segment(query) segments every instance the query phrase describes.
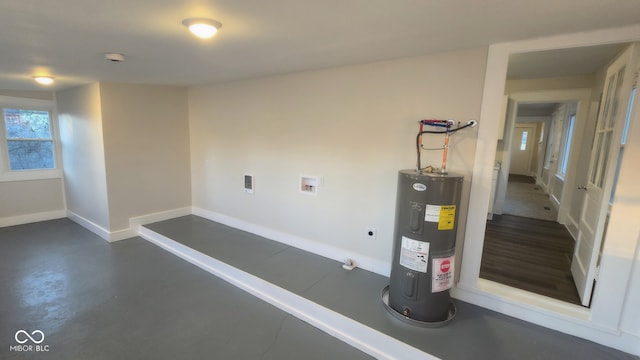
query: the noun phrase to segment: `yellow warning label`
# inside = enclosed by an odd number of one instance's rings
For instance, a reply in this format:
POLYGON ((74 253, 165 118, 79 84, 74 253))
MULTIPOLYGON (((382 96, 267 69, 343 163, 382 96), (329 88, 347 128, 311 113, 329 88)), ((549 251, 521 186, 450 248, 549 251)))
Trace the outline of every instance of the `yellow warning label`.
POLYGON ((445 206, 441 206, 440 211, 438 225, 438 230, 450 230, 454 228, 455 215, 456 209, 456 205, 449 205, 445 206))

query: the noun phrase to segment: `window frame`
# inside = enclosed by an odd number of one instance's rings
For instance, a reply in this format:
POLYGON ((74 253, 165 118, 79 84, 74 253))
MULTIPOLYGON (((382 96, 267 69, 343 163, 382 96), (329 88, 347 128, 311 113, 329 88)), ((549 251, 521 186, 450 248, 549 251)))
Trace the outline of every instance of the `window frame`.
POLYGON ((0 111, 2 115, 0 119, 1 124, 0 129, 0 182, 33 180, 61 178, 62 174, 60 143, 58 129, 57 112, 54 100, 46 100, 4 96, 0 96, 0 111), (54 169, 31 169, 11 170, 10 166, 8 144, 8 140, 6 136, 6 125, 4 117, 4 108, 46 111, 49 112, 51 139, 53 143, 54 169))
POLYGON ((628 136, 629 128, 631 123, 631 119, 633 115, 633 111, 635 102, 638 95, 637 86, 638 77, 637 76, 632 88, 626 111, 627 111, 625 119, 618 157, 616 164, 616 168, 614 177, 613 186, 610 197, 609 202, 610 208, 613 204, 615 197, 621 164, 624 153, 627 140, 628 136))

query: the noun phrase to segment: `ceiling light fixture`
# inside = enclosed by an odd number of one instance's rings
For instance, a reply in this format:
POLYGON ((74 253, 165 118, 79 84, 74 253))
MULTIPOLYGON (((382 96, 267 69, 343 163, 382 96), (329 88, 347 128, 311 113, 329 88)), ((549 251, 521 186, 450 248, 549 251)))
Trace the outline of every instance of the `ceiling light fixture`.
POLYGON ((124 54, 116 53, 105 53, 104 56, 105 59, 112 62, 121 62, 125 60, 125 56, 124 54))
POLYGON ((182 24, 184 25, 195 35, 201 38, 205 39, 214 36, 219 29, 223 25, 219 22, 211 19, 201 18, 190 18, 182 20, 182 24))
POLYGON ((54 80, 54 78, 50 76, 43 76, 39 75, 41 76, 35 76, 33 77, 36 82, 42 85, 49 85, 53 84, 54 80))

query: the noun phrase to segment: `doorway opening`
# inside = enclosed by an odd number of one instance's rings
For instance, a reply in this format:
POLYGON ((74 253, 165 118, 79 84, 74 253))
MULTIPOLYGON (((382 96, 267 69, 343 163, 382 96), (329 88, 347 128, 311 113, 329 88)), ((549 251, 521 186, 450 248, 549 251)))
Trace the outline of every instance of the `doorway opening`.
POLYGON ((564 226, 557 222, 504 214, 498 215, 488 221, 485 233, 485 241, 480 272, 481 278, 576 305, 581 305, 579 296, 570 269, 575 242, 564 226))
POLYGON ((573 141, 577 104, 576 100, 567 102, 517 103, 515 117, 511 121, 513 130, 508 138, 499 141, 497 152, 508 159, 505 166, 500 166, 507 175, 501 178, 507 190, 499 191, 496 196, 498 214, 492 214, 487 222, 480 274, 481 278, 577 305, 582 305, 571 272, 571 261, 575 245, 575 240, 564 224, 559 223, 559 216, 571 148, 573 141))
MULTIPOLYGON (((537 162, 531 160, 533 147, 528 144, 535 127, 518 120, 521 115, 520 109, 528 103, 542 103, 541 99, 555 92, 550 90, 519 94, 509 92, 509 77, 505 91, 507 101, 504 131, 504 136, 499 138, 496 158, 501 160, 502 175, 498 177, 493 206, 488 207, 496 214, 504 214, 509 174, 526 175, 532 173, 536 184, 542 187, 558 212, 557 220, 576 241, 569 267, 582 306, 590 307, 594 287, 597 281, 606 231, 611 211, 613 190, 617 181, 615 175, 624 143, 622 137, 625 120, 630 118, 630 113, 625 112, 629 100, 633 99, 634 75, 628 69, 634 69, 640 48, 635 44, 627 46, 592 75, 591 87, 584 88, 588 95, 571 99, 575 102, 565 102, 554 111, 550 125, 541 135, 537 152, 541 156, 537 162)), ((524 282, 535 283, 535 273, 542 270, 538 266, 524 282)), ((528 85, 539 86, 545 79, 529 80, 528 85)), ((539 265, 549 267, 551 258, 545 260, 539 259, 539 265)), ((509 236, 513 239, 523 234, 523 230, 509 236)), ((511 247, 516 248, 517 241, 511 241, 511 247)), ((538 54, 538 58, 555 53, 551 52, 544 55, 538 54)), ((481 269, 486 261, 483 254, 481 269)), ((487 266, 496 266, 487 260, 487 266)))

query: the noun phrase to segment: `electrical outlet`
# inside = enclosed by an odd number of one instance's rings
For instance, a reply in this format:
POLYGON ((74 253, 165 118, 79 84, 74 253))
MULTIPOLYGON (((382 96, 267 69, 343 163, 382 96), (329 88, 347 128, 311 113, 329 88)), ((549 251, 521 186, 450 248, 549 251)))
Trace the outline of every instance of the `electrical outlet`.
POLYGON ((371 227, 370 227, 366 229, 366 234, 368 238, 374 240, 376 239, 377 231, 375 228, 371 227))

